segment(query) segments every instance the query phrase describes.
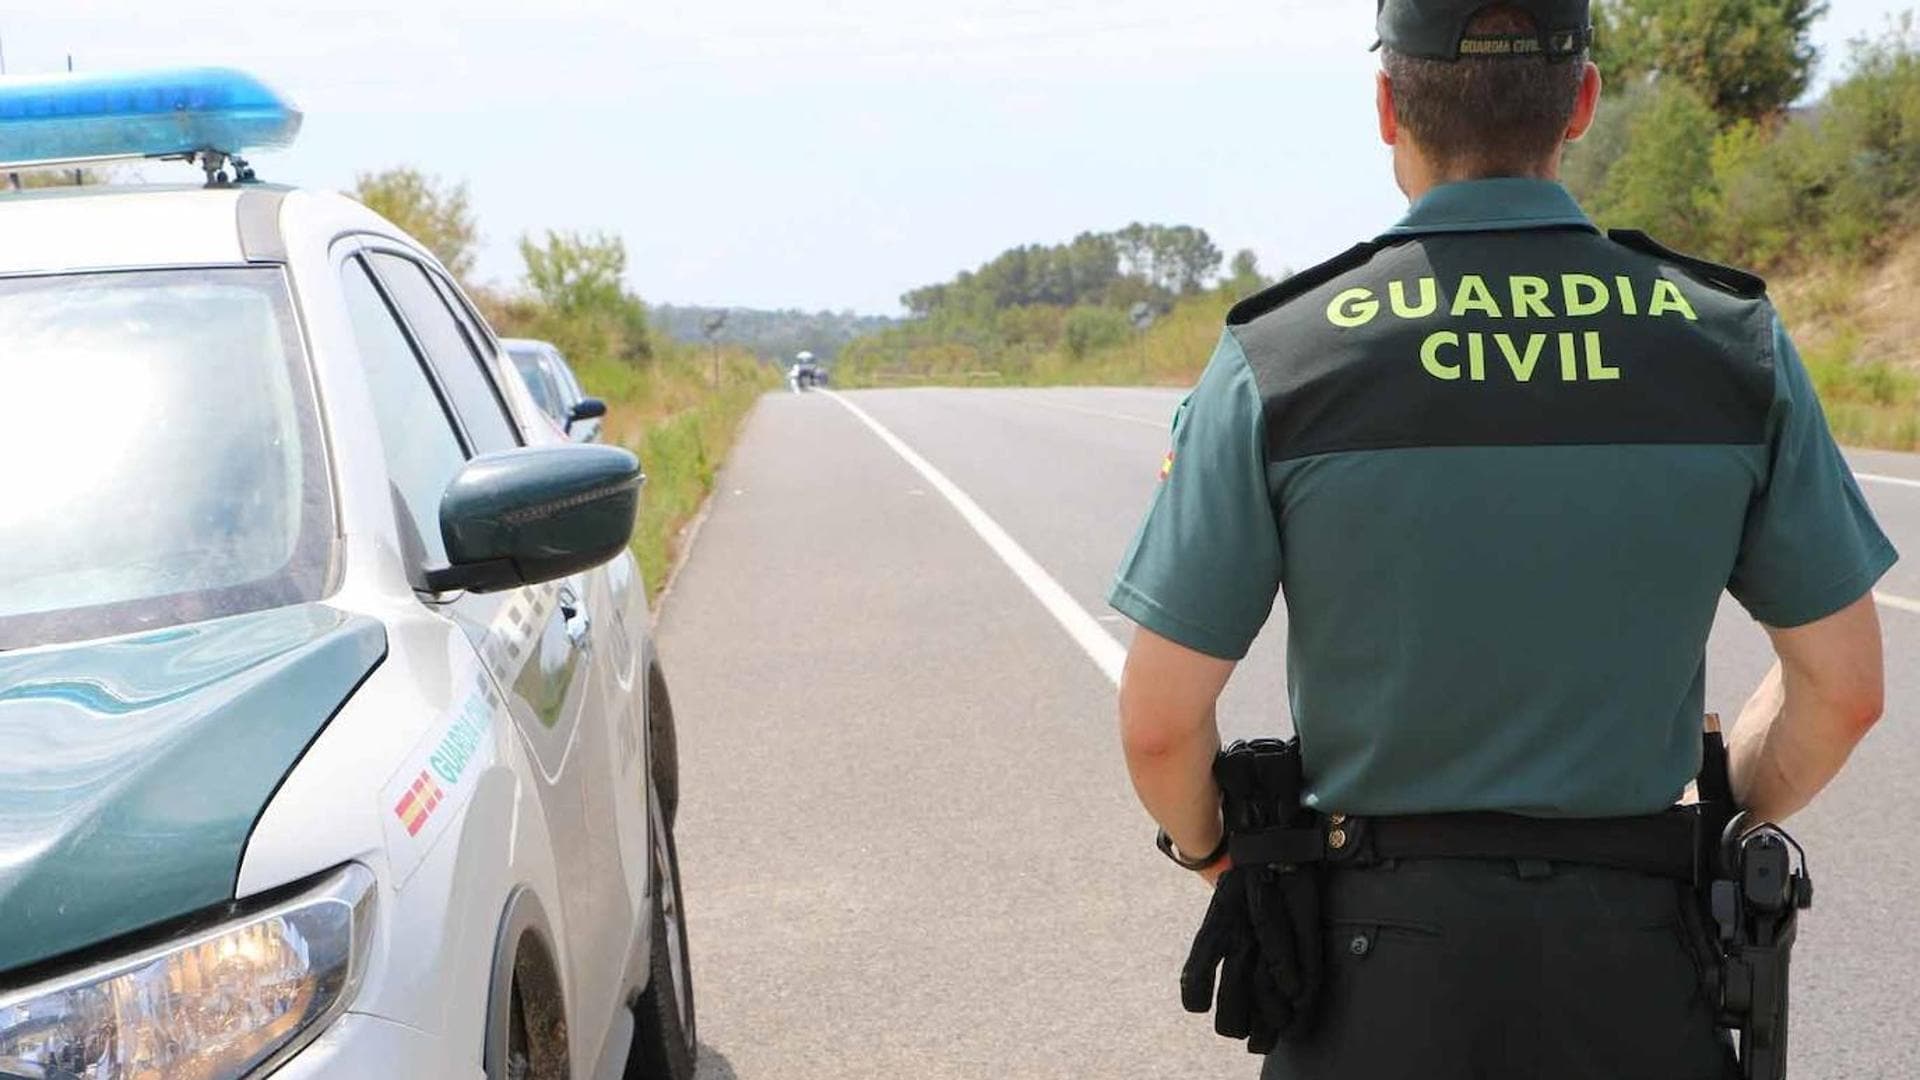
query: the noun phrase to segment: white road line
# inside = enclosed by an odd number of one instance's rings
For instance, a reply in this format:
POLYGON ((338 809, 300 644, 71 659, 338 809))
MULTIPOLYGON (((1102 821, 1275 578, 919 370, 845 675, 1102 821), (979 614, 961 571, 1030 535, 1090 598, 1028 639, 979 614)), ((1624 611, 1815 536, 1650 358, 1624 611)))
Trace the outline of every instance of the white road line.
POLYGON ((1920 480, 1876 474, 1855 472, 1856 479, 1867 482, 1920 489, 1920 480))
POLYGON ((1118 687, 1126 651, 1068 592, 965 492, 873 417, 837 392, 823 391, 861 421, 944 497, 1066 631, 1113 684, 1118 687))
POLYGON ((1913 614, 1920 615, 1920 601, 1913 600, 1878 591, 1875 595, 1876 601, 1882 606, 1913 614))

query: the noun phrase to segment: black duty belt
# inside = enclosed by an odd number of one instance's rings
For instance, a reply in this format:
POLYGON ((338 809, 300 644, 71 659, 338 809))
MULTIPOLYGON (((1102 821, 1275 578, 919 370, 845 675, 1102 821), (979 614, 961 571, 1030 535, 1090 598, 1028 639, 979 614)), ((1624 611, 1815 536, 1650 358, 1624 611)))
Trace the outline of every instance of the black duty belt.
POLYGON ((1550 819, 1495 813, 1464 813, 1409 816, 1353 817, 1337 814, 1318 819, 1318 827, 1262 830, 1234 836, 1228 848, 1235 866, 1327 864, 1338 865, 1402 859, 1466 859, 1558 862, 1611 868, 1692 882, 1696 880, 1696 815, 1691 809, 1679 808, 1656 815, 1620 818, 1550 819))

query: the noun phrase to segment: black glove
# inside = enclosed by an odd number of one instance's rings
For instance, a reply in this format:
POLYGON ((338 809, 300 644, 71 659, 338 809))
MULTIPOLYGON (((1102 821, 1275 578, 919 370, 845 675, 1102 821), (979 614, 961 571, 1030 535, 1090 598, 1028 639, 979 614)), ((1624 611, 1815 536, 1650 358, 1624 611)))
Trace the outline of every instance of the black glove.
MULTIPOLYGON (((1267 1054, 1282 1040, 1300 1037, 1310 1028, 1315 1014, 1324 965, 1318 873, 1314 866, 1237 865, 1222 877, 1181 973, 1182 1005, 1193 1013, 1214 1012, 1216 1032, 1225 1037, 1246 1040, 1252 1053, 1267 1054)), ((1301 781, 1297 744, 1266 740, 1232 745, 1215 760, 1214 773, 1223 793, 1223 812, 1229 832, 1238 836, 1256 835, 1272 829, 1312 828, 1299 808, 1301 781)))
POLYGON ((1182 1004, 1188 1011, 1199 1014, 1213 1010, 1218 1035, 1248 1042, 1250 1053, 1268 1054, 1280 1040, 1303 1035, 1314 1016, 1322 965, 1317 886, 1311 873, 1266 867, 1236 868, 1223 875, 1181 973, 1182 1004))

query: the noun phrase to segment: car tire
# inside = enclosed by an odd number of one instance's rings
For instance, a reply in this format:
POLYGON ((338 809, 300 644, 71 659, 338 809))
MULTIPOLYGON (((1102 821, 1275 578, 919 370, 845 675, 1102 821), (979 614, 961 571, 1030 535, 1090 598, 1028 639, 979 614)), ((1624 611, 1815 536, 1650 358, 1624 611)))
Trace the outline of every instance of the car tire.
POLYGON ((656 663, 648 668, 648 719, 647 723, 652 783, 659 797, 668 832, 671 833, 676 824, 679 799, 679 765, 677 749, 677 731, 668 688, 661 668, 656 663))
POLYGON ((635 1005, 635 1033, 625 1080, 692 1080, 695 1074, 698 1046, 690 959, 677 853, 671 830, 666 827, 657 795, 652 800, 652 845, 656 886, 653 904, 648 986, 635 1005))

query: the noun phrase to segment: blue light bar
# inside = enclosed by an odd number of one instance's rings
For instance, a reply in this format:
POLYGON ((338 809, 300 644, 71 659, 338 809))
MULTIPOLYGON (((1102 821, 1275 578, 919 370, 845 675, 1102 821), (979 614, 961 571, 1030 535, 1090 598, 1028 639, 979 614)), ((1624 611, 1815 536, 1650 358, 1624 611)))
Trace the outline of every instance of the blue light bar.
POLYGON ((137 73, 0 76, 0 163, 68 162, 97 159, 174 157, 210 150, 229 155, 290 145, 298 132, 303 114, 258 79, 237 70, 206 68, 137 73))

